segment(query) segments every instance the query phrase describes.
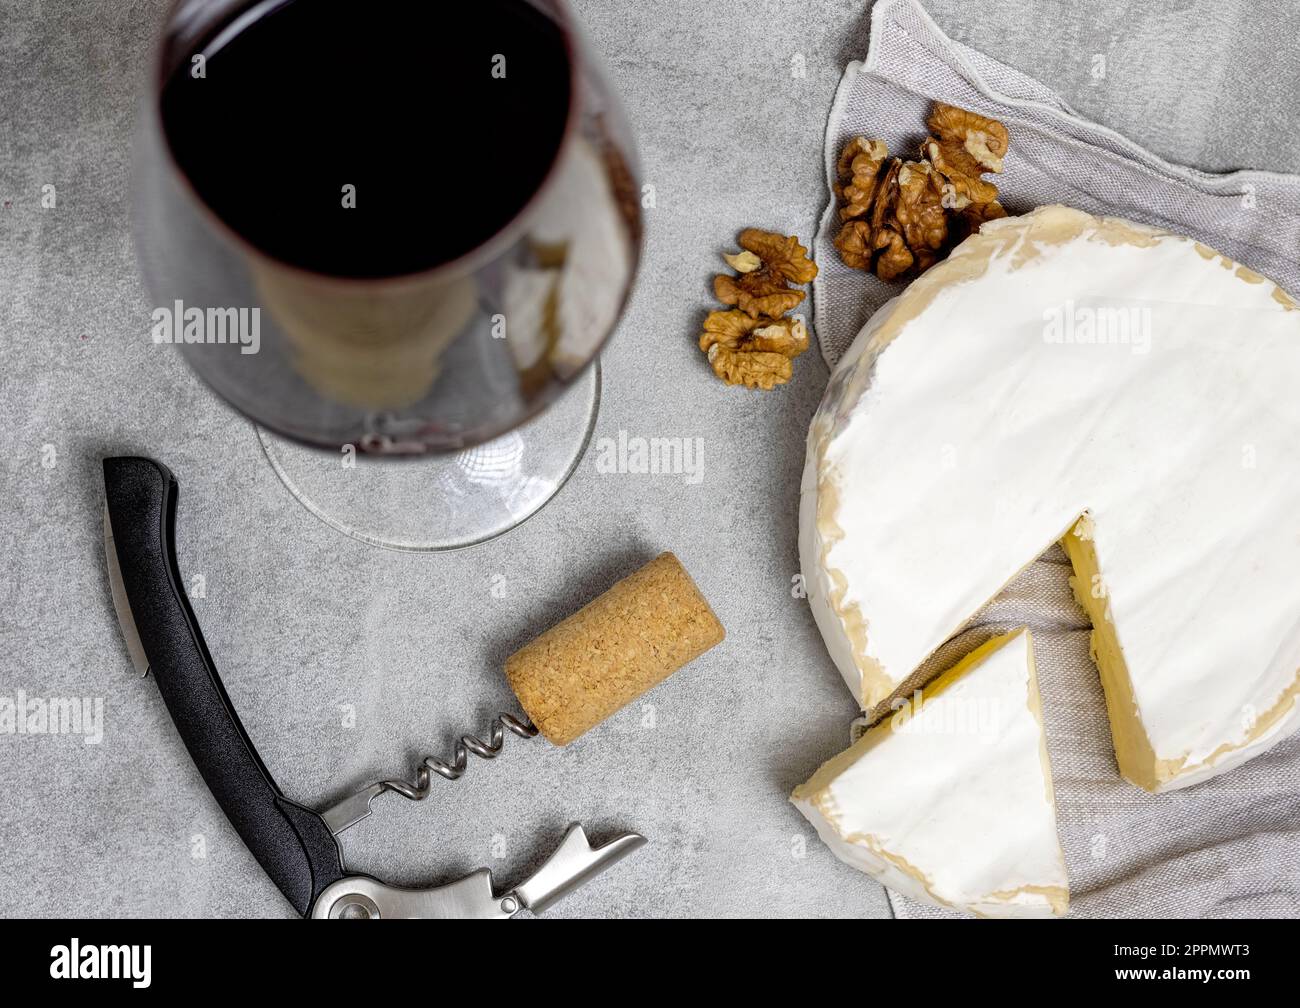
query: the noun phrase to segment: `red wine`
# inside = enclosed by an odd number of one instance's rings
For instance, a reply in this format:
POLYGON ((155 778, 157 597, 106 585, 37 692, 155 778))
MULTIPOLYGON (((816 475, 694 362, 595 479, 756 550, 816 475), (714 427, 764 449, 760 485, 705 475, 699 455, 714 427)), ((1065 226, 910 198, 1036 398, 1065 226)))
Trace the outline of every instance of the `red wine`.
POLYGON ((160 110, 171 154, 202 200, 234 231, 271 257, 325 275, 374 278, 415 273, 455 259, 489 240, 520 212, 544 181, 557 155, 566 127, 571 99, 571 66, 565 37, 554 21, 523 0, 467 0, 460 2, 381 0, 273 0, 248 7, 198 46, 203 76, 196 76, 193 56, 183 61, 163 87, 160 110))

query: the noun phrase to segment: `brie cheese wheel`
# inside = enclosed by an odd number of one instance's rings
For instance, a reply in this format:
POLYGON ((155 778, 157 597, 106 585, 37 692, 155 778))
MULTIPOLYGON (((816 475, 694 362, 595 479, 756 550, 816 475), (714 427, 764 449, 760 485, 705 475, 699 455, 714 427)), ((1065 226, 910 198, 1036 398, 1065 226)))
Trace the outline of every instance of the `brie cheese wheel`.
POLYGON ((1300 716, 1300 311, 1276 285, 1188 238, 1055 206, 989 223, 873 317, 837 369, 811 426, 801 499, 801 560, 813 612, 830 652, 859 703, 868 710, 888 697, 938 647, 1052 542, 1061 540, 1074 565, 1076 594, 1094 622, 1093 650, 1104 686, 1119 768, 1130 781, 1155 792, 1191 784, 1235 766, 1296 730, 1300 716))
POLYGON ((928 685, 919 696, 866 732, 851 748, 824 764, 809 781, 795 790, 792 800, 840 860, 869 873, 891 889, 919 900, 988 917, 1045 917, 1066 913, 1069 883, 1057 832, 1052 782, 1043 729, 1030 632, 1022 630, 992 639, 928 685))

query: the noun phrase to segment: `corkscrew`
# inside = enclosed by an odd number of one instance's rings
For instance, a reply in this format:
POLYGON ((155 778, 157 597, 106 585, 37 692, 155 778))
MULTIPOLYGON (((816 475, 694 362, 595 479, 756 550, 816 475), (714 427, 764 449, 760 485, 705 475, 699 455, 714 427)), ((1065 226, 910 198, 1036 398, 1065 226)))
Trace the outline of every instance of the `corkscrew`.
POLYGON ((523 883, 498 896, 489 870, 482 869, 446 885, 417 889, 395 887, 375 878, 346 872, 337 835, 369 814, 370 800, 389 789, 418 801, 429 793, 433 773, 454 780, 465 771, 470 753, 491 759, 501 751, 506 730, 524 737, 539 733, 533 723, 502 714, 492 726, 488 741, 463 735, 450 763, 430 757, 422 763, 414 782, 380 781, 321 814, 287 798, 274 781, 244 729, 224 687, 185 593, 173 546, 178 484, 166 466, 145 457, 104 459, 106 498, 104 527, 109 585, 132 663, 141 674, 151 673, 194 763, 236 831, 297 912, 305 917, 343 919, 408 917, 505 919, 526 908, 539 913, 647 842, 639 833, 623 833, 601 846, 592 846, 580 824, 571 823, 556 851, 523 883))
POLYGON ((398 780, 381 780, 363 788, 323 811, 321 815, 335 835, 366 818, 372 812, 372 801, 390 790, 412 801, 422 801, 429 796, 434 773, 449 781, 458 780, 466 771, 470 752, 484 759, 495 759, 503 749, 506 729, 522 738, 534 738, 540 731, 526 718, 521 719, 503 711, 491 722, 488 742, 474 735, 462 735, 454 745, 452 762, 448 762, 427 754, 417 769, 414 783, 398 780))
POLYGON ((380 782, 386 789, 396 791, 411 800, 422 800, 429 794, 430 770, 448 780, 457 780, 464 774, 468 763, 467 755, 471 752, 484 759, 494 759, 502 750, 504 743, 504 730, 508 729, 519 737, 532 738, 538 734, 538 729, 527 720, 503 712, 490 724, 490 739, 487 743, 473 735, 463 735, 454 747, 453 761, 449 763, 427 755, 417 770, 416 782, 412 784, 391 780, 380 782))
POLYGON ((369 816, 374 799, 389 790, 419 802, 430 794, 434 775, 455 781, 466 771, 470 754, 489 760, 501 753, 507 731, 525 739, 541 734, 563 747, 723 639, 722 626, 674 555, 667 552, 616 584, 591 603, 515 652, 506 661, 505 676, 527 716, 501 714, 491 723, 487 740, 467 733, 456 742, 450 762, 427 755, 411 781, 381 779, 319 813, 288 799, 275 783, 247 735, 226 692, 189 603, 175 557, 174 532, 178 485, 168 468, 150 458, 128 457, 104 459, 106 498, 104 525, 109 584, 131 661, 142 674, 152 671, 160 693, 196 766, 241 838, 296 910, 304 916, 332 918, 445 917, 506 918, 528 908, 538 913, 645 843, 644 836, 628 832, 594 848, 579 823, 571 824, 558 848, 527 881, 498 897, 489 870, 482 869, 447 885, 409 890, 345 871, 337 835, 369 816))

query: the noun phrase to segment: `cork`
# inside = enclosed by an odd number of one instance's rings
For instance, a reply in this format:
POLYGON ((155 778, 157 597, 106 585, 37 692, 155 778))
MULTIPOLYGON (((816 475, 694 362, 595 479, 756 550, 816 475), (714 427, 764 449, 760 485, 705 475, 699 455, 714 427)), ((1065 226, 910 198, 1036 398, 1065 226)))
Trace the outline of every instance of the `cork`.
POLYGON ((723 640, 725 631, 686 570, 672 553, 667 551, 510 656, 505 665, 506 678, 529 718, 549 741, 563 747, 723 640))

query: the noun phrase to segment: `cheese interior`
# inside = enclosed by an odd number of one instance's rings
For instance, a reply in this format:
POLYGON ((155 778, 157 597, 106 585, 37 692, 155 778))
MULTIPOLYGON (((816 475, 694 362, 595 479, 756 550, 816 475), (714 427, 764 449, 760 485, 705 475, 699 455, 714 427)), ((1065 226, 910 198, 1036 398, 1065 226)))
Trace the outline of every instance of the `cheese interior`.
POLYGON ((839 858, 913 898, 987 917, 1060 916, 1068 906, 1068 881, 1056 829, 1053 788, 1045 741, 1030 632, 1021 630, 992 639, 929 684, 915 703, 876 724, 845 752, 825 763, 791 798, 839 858))
POLYGON ((1027 564, 1063 535, 1096 630, 1094 646, 1106 690, 1120 769, 1133 782, 1152 791, 1184 786, 1232 767, 1300 726, 1300 313, 1272 283, 1186 238, 1061 207, 992 222, 875 315, 837 370, 811 428, 801 503, 801 556, 812 609, 833 658, 863 708, 878 705, 1027 564), (1087 514, 1089 539, 1065 535, 1087 514))

